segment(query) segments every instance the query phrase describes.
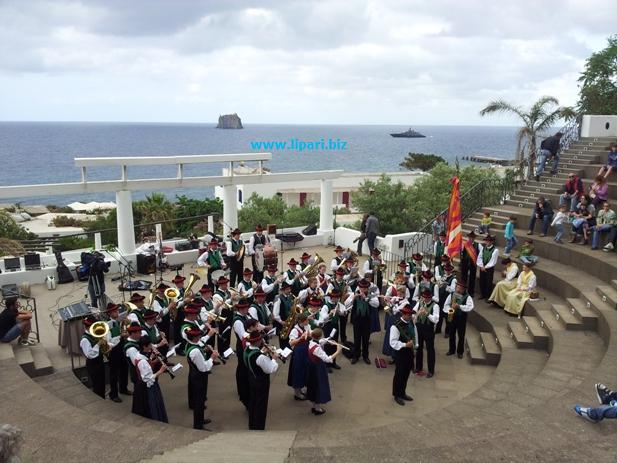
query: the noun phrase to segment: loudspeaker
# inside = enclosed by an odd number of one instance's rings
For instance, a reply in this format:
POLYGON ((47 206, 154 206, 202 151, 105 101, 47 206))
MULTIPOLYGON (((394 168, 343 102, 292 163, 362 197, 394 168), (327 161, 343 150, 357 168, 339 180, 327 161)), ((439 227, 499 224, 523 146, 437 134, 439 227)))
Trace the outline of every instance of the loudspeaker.
POLYGON ((138 273, 146 275, 156 273, 156 255, 149 255, 137 254, 137 269, 138 273))
POLYGON ((308 225, 305 229, 302 230, 302 234, 306 236, 312 235, 316 235, 317 231, 317 226, 313 224, 310 224, 312 225, 308 225))
POLYGON ((181 242, 177 242, 175 245, 175 249, 178 251, 186 251, 191 249, 191 243, 187 241, 183 241, 181 242))

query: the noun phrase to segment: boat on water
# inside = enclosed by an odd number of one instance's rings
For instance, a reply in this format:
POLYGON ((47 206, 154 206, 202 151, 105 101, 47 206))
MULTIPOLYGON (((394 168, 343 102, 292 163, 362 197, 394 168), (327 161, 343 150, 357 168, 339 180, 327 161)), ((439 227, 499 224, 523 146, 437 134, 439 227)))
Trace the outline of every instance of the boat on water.
POLYGON ((393 137, 400 138, 425 138, 426 136, 420 133, 409 128, 407 131, 400 133, 393 133, 389 134, 393 137))

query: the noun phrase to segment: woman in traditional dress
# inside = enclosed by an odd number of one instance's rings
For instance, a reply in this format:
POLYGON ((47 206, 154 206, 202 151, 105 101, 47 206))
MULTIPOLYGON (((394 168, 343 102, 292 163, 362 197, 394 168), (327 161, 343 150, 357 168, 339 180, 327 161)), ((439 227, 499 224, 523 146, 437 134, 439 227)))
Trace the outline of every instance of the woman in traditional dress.
POLYGON ((320 345, 320 341, 323 336, 323 332, 321 328, 315 328, 311 333, 312 338, 309 344, 308 351, 309 364, 307 386, 307 397, 312 403, 311 412, 316 415, 320 415, 326 412, 321 406, 331 400, 330 389, 326 364, 331 364, 340 353, 342 349, 341 345, 337 346, 336 352, 329 356, 325 352, 320 345))
POLYGON ((526 302, 530 297, 532 292, 535 291, 537 281, 536 276, 532 270, 530 264, 523 264, 522 271, 518 278, 516 288, 508 294, 504 308, 506 312, 520 316, 522 314, 523 308, 526 302))
POLYGON ((519 268, 515 262, 512 262, 510 258, 504 258, 501 263, 506 267, 502 273, 504 279, 500 281, 496 284, 488 301, 492 302, 501 307, 505 305, 508 294, 517 287, 517 282, 516 278, 519 272, 519 268))
POLYGON ((141 353, 135 357, 135 364, 139 381, 143 382, 147 389, 148 418, 163 422, 168 423, 168 419, 164 402, 160 387, 158 383, 158 377, 167 370, 167 366, 158 360, 151 360, 150 357, 153 351, 152 344, 149 335, 143 335, 140 340, 141 353), (152 370, 157 369, 156 373, 152 370))
POLYGON ((309 325, 309 321, 306 314, 300 314, 297 318, 297 323, 292 329, 289 335, 289 344, 293 349, 293 353, 291 357, 288 373, 287 385, 294 389, 294 400, 307 400, 302 388, 306 387, 308 364, 308 346, 311 329, 309 325))

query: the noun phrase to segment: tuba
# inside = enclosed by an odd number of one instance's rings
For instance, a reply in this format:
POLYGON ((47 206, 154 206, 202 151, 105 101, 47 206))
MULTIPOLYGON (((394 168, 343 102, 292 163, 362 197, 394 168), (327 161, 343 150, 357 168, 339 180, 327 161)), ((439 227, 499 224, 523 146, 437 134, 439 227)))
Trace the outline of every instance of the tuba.
POLYGON ((109 325, 104 321, 98 321, 91 325, 88 331, 90 335, 97 339, 100 347, 100 351, 103 355, 107 355, 110 351, 110 348, 106 338, 109 331, 109 325))
POLYGON ((306 267, 303 271, 304 275, 308 278, 312 278, 317 276, 319 268, 319 265, 325 261, 316 253, 315 254, 315 261, 306 267))
POLYGON ((193 286, 200 278, 196 273, 191 273, 189 277, 189 281, 186 287, 185 286, 185 291, 184 293, 185 295, 190 291, 193 286))
POLYGON ((288 339, 290 334, 291 330, 296 323, 298 316, 303 312, 303 308, 299 303, 299 297, 294 297, 293 303, 288 318, 284 322, 283 326, 280 332, 280 337, 283 339, 288 339))

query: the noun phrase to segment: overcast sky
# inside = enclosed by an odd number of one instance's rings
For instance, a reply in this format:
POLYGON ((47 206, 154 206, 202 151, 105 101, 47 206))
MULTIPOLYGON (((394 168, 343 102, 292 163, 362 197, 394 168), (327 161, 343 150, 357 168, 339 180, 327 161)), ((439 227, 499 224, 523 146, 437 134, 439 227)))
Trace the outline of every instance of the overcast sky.
POLYGON ((215 122, 219 114, 237 112, 246 123, 383 124, 467 124, 512 125, 516 121, 503 117, 479 118, 478 111, 491 99, 502 98, 524 106, 545 93, 558 97, 563 104, 574 104, 577 99, 577 79, 587 56, 606 46, 606 38, 615 30, 616 8, 614 0, 509 1, 449 0, 268 1, 114 0, 70 1, 0 0, 0 120, 215 122))

